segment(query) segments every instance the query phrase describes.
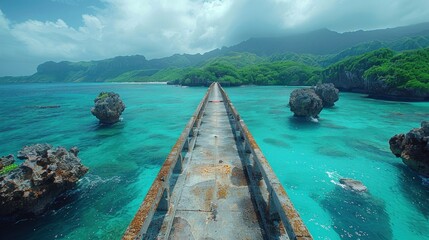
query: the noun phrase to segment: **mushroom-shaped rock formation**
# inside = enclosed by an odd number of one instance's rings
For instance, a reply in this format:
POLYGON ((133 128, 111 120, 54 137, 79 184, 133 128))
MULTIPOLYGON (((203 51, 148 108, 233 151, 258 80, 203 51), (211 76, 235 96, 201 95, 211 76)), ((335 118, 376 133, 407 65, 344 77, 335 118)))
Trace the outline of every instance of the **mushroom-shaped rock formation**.
POLYGON ((302 117, 308 117, 317 118, 323 107, 322 101, 318 95, 316 94, 314 89, 307 88, 305 89, 296 89, 291 93, 289 103, 291 112, 294 112, 295 116, 302 117))
POLYGON ((405 134, 398 134, 394 136, 389 140, 390 148, 392 152, 395 156, 400 157, 405 164, 420 175, 425 177, 429 177, 429 121, 423 121, 421 124, 421 128, 416 128, 412 130, 405 134))
POLYGON ((38 214, 42 213, 58 196, 66 191, 75 187, 76 183, 81 177, 87 173, 88 168, 82 165, 77 155, 77 148, 73 148, 69 151, 62 147, 54 148, 47 144, 38 144, 24 147, 20 152, 20 158, 26 159, 18 168, 4 175, 0 176, 0 217, 4 219, 9 219, 14 220, 23 216, 38 214))
POLYGON ((356 180, 349 178, 343 178, 339 179, 339 182, 347 188, 347 189, 358 192, 365 192, 367 191, 367 187, 363 185, 363 183, 357 180, 356 180))
POLYGON ((334 84, 330 83, 325 83, 323 84, 319 84, 314 88, 316 93, 321 99, 323 102, 323 107, 330 107, 334 106, 335 102, 338 101, 339 97, 339 90, 336 88, 335 88, 334 84))
POLYGON ((120 117, 122 113, 125 109, 125 105, 118 94, 113 92, 101 92, 98 96, 94 101, 95 105, 91 110, 91 113, 99 119, 101 124, 112 124, 118 122, 120 117))

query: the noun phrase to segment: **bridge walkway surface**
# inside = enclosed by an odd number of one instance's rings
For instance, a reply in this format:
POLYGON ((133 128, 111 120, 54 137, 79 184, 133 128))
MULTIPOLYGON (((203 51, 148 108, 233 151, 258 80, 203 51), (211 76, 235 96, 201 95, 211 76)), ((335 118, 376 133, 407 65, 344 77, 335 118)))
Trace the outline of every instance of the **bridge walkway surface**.
POLYGON ((124 235, 122 239, 313 239, 294 208, 287 195, 244 123, 233 106, 226 93, 218 83, 212 84, 166 160, 140 208, 124 235))

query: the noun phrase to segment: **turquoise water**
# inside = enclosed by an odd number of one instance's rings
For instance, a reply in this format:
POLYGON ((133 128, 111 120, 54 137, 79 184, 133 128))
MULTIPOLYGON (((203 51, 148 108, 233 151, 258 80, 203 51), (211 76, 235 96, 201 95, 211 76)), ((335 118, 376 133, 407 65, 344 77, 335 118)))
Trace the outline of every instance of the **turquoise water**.
POLYGON ((2 142, 0 146, 0 155, 15 154, 23 145, 42 142, 69 147, 76 145, 81 149, 79 156, 84 164, 91 169, 79 184, 77 190, 55 204, 52 210, 38 219, 22 221, 14 225, 0 225, 0 239, 119 239, 132 219, 164 160, 206 91, 206 88, 184 88, 162 85, 100 84, 28 84, 26 85, 0 85, 0 114, 1 118, 0 135, 2 142), (111 128, 99 127, 98 122, 90 112, 94 99, 100 91, 114 91, 120 94, 126 106, 122 121, 111 128), (36 109, 31 107, 39 105, 61 105, 56 109, 36 109))
MULTIPOLYGON (((165 158, 205 92, 206 88, 185 88, 163 85, 117 84, 27 84, 23 85, 0 85, 0 136, 2 140, 0 155, 15 154, 23 145, 42 142, 69 147, 76 145, 81 149, 79 156, 91 170, 80 182, 76 190, 59 199, 44 216, 21 221, 15 224, 0 225, 1 239, 119 239, 139 206, 165 158), (127 106, 123 116, 123 121, 110 128, 100 127, 90 112, 94 97, 101 91, 118 91, 127 106), (55 109, 38 109, 33 107, 39 105, 61 105, 55 109)), ((358 94, 342 93, 340 100, 334 108, 322 110, 319 124, 298 122, 287 108, 289 95, 293 88, 279 87, 242 87, 226 89, 234 104, 249 127, 315 239, 429 239, 429 188, 389 152, 388 139, 396 133, 405 132, 419 125, 422 120, 429 120, 429 103, 407 103, 389 102, 367 99, 358 94), (338 177, 351 177, 362 181, 370 189, 368 194, 359 195, 348 193, 337 185, 338 177)))
POLYGON ((368 99, 359 94, 341 93, 340 99, 334 108, 322 110, 319 124, 296 121, 287 107, 289 96, 294 88, 278 87, 244 87, 227 89, 232 101, 242 116, 278 176, 315 239, 429 239, 429 186, 424 186, 421 179, 409 171, 400 160, 390 153, 388 142, 389 138, 397 133, 406 132, 415 127, 419 127, 422 120, 429 120, 429 103, 400 103, 368 99), (350 177, 361 181, 369 188, 369 194, 359 195, 349 193, 338 186, 339 177, 350 177))

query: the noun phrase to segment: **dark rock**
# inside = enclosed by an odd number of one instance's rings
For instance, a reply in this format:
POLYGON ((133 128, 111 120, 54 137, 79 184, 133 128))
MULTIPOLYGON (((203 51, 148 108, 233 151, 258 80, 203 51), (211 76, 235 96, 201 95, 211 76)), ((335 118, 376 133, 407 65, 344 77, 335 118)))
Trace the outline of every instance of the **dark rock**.
POLYGON ((323 108, 323 103, 319 96, 316 94, 314 89, 307 88, 305 89, 296 89, 291 93, 289 103, 291 112, 294 112, 295 116, 302 117, 310 117, 317 118, 319 114, 323 108))
POLYGON ((327 76, 336 76, 333 78, 326 79, 326 80, 333 84, 338 88, 341 90, 355 92, 365 92, 365 80, 363 76, 364 74, 364 70, 348 71, 349 70, 343 68, 339 69, 333 68, 328 68, 328 69, 324 71, 324 75, 327 76))
POLYGON ((348 190, 338 186, 331 191, 320 195, 322 198, 315 201, 320 203, 322 207, 329 215, 332 221, 331 229, 337 232, 341 239, 393 239, 392 229, 389 214, 387 214, 386 205, 384 201, 368 193, 357 192, 348 190))
POLYGON ((367 93, 369 97, 377 99, 382 99, 396 101, 422 101, 429 98, 429 94, 427 91, 423 90, 416 89, 402 88, 393 87, 386 82, 385 80, 381 79, 365 79, 365 88, 367 93))
POLYGON ((120 116, 125 109, 125 105, 118 94, 113 92, 101 92, 98 97, 94 100, 95 106, 91 109, 91 113, 99 119, 100 123, 107 124, 111 124, 115 123, 119 121, 120 116))
POLYGON ((7 166, 8 166, 14 163, 15 161, 14 157, 13 155, 10 155, 6 156, 2 156, 0 159, 0 170, 7 166))
POLYGON ((334 106, 335 102, 338 101, 339 97, 339 90, 336 88, 335 88, 334 84, 330 83, 326 83, 322 84, 318 84, 315 88, 315 91, 318 96, 322 99, 323 103, 323 107, 329 107, 334 106))
POLYGON ((59 105, 45 105, 47 106, 42 105, 40 106, 27 106, 26 108, 42 109, 58 108, 62 107, 59 105))
POLYGON ((50 105, 46 106, 35 106, 40 109, 55 108, 60 108, 60 105, 50 105))
POLYGON ((394 87, 390 85, 382 78, 368 78, 364 76, 366 69, 355 69, 354 71, 350 71, 344 68, 329 68, 323 72, 323 76, 336 76, 325 80, 333 84, 342 91, 348 91, 352 92, 365 93, 370 97, 376 99, 380 99, 396 101, 427 101, 429 98, 429 93, 425 90, 401 88, 394 87))
POLYGON ((47 151, 48 150, 52 148, 52 146, 48 144, 44 143, 42 144, 37 144, 23 147, 18 153, 17 158, 22 159, 27 159, 33 157, 39 156, 43 156, 42 154, 46 153, 47 151))
POLYGON ((76 156, 76 158, 80 150, 76 147, 72 147, 70 150, 70 152, 76 156))
POLYGON ((75 187, 76 183, 83 175, 87 173, 88 168, 82 165, 79 158, 76 155, 78 151, 76 147, 74 150, 69 152, 65 148, 61 147, 54 148, 47 144, 35 144, 37 145, 27 146, 20 151, 21 157, 26 159, 24 163, 16 170, 0 178, 0 217, 8 219, 16 219, 23 216, 38 214, 42 213, 58 196, 66 191, 75 187))
POLYGON ((356 180, 349 178, 343 178, 339 179, 339 182, 347 188, 347 189, 358 192, 365 192, 367 191, 367 187, 363 185, 363 183, 357 180, 356 180))
POLYGON ((395 156, 400 157, 405 164, 420 175, 425 177, 429 177, 429 121, 425 121, 421 123, 421 128, 412 129, 411 131, 405 134, 398 134, 392 137, 389 141, 390 148, 392 152, 395 156))

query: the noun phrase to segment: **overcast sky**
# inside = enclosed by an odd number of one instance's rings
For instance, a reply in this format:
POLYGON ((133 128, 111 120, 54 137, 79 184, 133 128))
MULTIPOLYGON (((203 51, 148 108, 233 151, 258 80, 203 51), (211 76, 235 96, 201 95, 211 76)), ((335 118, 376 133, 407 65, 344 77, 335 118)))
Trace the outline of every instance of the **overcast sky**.
POLYGON ((230 46, 252 37, 285 35, 291 33, 313 30, 325 27, 339 32, 383 28, 401 26, 429 21, 429 0, 36 0, 0 0, 0 76, 11 75, 28 75, 34 73, 38 64, 50 60, 58 61, 65 60, 73 61, 102 59, 116 56, 141 54, 149 59, 163 57, 178 53, 201 53, 224 46, 230 46))

